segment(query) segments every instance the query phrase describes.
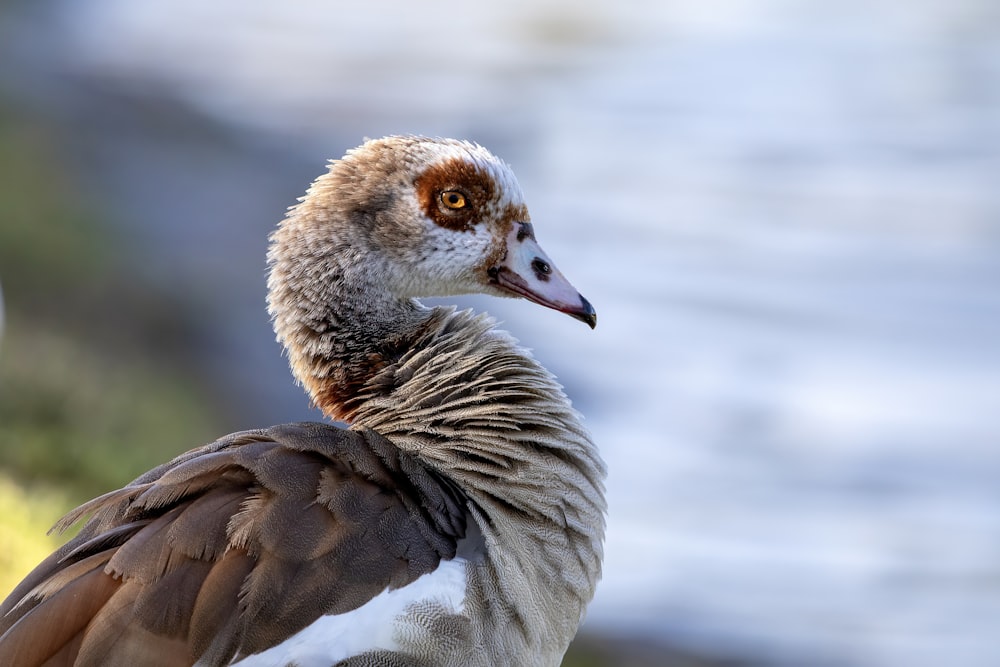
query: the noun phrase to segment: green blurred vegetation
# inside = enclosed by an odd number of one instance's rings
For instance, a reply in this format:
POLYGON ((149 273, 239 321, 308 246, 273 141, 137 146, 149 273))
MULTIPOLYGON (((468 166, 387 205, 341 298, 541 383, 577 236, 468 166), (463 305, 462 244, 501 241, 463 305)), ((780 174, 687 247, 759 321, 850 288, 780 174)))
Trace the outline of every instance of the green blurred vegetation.
POLYGON ((60 158, 56 140, 45 125, 0 103, 0 234, 0 278, 6 307, 0 353, 0 593, 4 594, 62 539, 44 534, 62 513, 86 498, 119 487, 150 467, 222 434, 216 414, 182 350, 191 346, 192 311, 145 284, 130 262, 126 245, 101 220, 101 209, 71 177, 60 158))

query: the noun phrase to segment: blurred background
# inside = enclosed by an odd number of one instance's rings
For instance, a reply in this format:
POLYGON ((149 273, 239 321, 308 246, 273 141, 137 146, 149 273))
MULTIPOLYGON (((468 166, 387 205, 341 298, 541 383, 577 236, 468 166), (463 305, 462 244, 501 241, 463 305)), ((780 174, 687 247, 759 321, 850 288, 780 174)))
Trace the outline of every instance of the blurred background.
POLYGON ((0 346, 0 594, 4 594, 62 538, 44 532, 63 511, 183 451, 230 431, 319 416, 291 381, 264 309, 266 236, 325 163, 368 137, 404 132, 478 140, 511 163, 522 182, 541 243, 600 313, 597 331, 520 301, 469 299, 461 303, 491 311, 563 381, 608 460, 610 513, 605 577, 566 665, 985 666, 1000 663, 1000 6, 995 0, 716 0, 700 2, 517 0, 492 5, 435 1, 248 3, 231 0, 9 0, 0 6, 0 277, 5 305, 0 346))

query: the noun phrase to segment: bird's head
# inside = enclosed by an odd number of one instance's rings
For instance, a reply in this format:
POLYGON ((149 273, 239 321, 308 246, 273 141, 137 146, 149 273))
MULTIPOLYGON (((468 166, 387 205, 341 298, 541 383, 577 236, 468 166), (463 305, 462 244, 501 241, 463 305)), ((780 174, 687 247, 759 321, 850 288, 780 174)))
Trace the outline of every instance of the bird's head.
POLYGON ((337 217, 349 220, 352 237, 345 238, 342 229, 326 237, 330 247, 323 252, 355 254, 358 260, 369 262, 383 287, 402 299, 475 293, 524 298, 596 326, 596 314, 591 304, 578 293, 538 244, 520 186, 508 165, 480 146, 459 140, 393 136, 369 141, 332 163, 330 172, 315 183, 301 206, 330 206, 329 224, 338 224, 337 217))

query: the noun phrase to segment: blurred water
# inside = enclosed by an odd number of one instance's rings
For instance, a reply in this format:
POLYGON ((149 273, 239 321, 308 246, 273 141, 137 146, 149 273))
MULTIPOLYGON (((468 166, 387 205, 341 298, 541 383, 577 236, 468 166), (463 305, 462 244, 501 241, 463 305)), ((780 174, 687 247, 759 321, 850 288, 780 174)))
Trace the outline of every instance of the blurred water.
MULTIPOLYGON (((174 99, 268 143, 314 160, 371 136, 400 132, 472 136, 512 161, 526 189, 541 242, 598 309, 601 324, 592 335, 567 318, 506 302, 484 302, 567 383, 609 461, 611 510, 606 576, 587 620, 593 627, 648 634, 797 665, 1000 665, 1000 172, 1000 6, 989 0, 801 2, 511 2, 488 7, 443 3, 381 2, 335 10, 321 1, 247 6, 236 2, 93 0, 60 4, 24 19, 19 35, 48 33, 51 49, 36 55, 52 71, 98 81, 102 86, 174 99)), ((180 248, 203 221, 187 217, 149 234, 171 236, 180 248)), ((239 182, 218 184, 225 199, 243 198, 239 182)), ((246 214, 260 201, 247 193, 246 214)))

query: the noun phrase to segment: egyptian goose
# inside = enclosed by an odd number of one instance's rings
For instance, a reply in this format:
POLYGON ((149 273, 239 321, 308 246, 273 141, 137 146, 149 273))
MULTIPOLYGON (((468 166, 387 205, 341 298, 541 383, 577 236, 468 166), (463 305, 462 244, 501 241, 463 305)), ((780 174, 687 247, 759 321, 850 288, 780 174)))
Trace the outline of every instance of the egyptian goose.
POLYGON ((80 533, 30 573, 0 607, 0 665, 310 665, 393 666, 557 665, 573 638, 600 575, 604 527, 603 462, 555 378, 484 314, 421 306, 416 297, 473 293, 523 297, 595 325, 596 314, 538 246, 520 189, 509 167, 482 147, 463 141, 396 136, 368 142, 349 152, 316 180, 271 237, 268 308, 294 374, 326 417, 350 424, 297 423, 232 434, 183 455, 76 509, 61 520, 60 529, 91 515, 80 533))

